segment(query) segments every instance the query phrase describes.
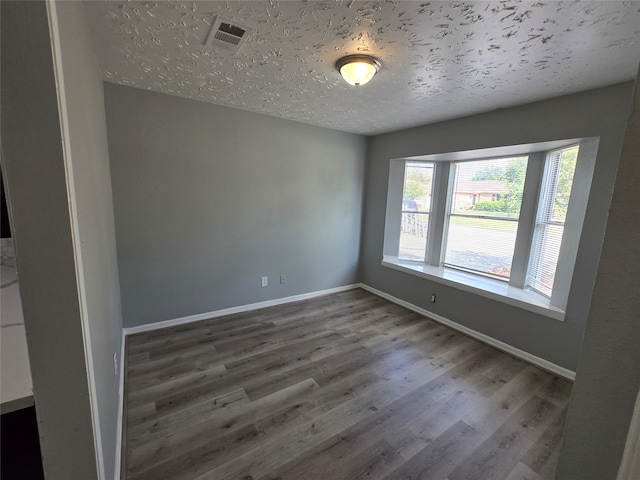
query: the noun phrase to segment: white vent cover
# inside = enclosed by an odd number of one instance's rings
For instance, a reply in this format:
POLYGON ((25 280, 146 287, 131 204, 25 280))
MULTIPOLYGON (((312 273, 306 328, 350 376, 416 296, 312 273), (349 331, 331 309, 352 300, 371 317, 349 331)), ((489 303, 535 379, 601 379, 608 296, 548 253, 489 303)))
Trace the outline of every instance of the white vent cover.
POLYGON ((236 54, 244 44, 251 33, 252 29, 227 20, 219 16, 213 18, 213 24, 204 45, 225 49, 236 54))

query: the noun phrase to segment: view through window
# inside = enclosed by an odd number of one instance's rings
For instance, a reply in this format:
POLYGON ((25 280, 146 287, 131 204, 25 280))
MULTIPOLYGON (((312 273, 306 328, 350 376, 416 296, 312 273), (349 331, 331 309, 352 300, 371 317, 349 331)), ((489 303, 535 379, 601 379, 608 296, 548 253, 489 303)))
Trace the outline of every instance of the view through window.
POLYGON ((445 241, 446 245, 444 265, 467 270, 500 279, 509 279, 513 257, 527 166, 527 157, 517 157, 453 163, 453 188, 450 199, 450 210, 448 214, 448 229, 445 241))
POLYGON ((432 184, 434 169, 434 164, 430 162, 408 162, 405 167, 405 175, 403 191, 402 217, 400 239, 399 258, 407 260, 424 260, 428 230, 429 214, 431 207, 432 184))
POLYGON ((556 268, 559 257, 568 205, 572 187, 578 152, 578 146, 552 152, 548 156, 545 168, 542 190, 540 196, 536 219, 536 223, 533 240, 528 284, 531 288, 547 297, 551 296, 554 283, 556 268))

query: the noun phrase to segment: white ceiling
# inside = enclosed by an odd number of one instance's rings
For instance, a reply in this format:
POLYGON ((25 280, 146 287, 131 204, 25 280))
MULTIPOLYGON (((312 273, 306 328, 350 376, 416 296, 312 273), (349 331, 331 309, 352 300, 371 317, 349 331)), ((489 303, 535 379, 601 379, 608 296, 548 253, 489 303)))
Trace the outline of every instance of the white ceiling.
POLYGON ((316 125, 363 134, 376 134, 563 95, 633 79, 640 61, 640 1, 536 1, 394 1, 364 2, 348 0, 333 2, 307 1, 229 1, 151 2, 85 1, 106 81, 199 100, 316 125), (379 58, 384 66, 369 84, 356 88, 343 81, 333 65, 340 56, 365 51, 379 58), (204 46, 214 14, 253 29, 251 36, 235 56, 224 50, 204 46))

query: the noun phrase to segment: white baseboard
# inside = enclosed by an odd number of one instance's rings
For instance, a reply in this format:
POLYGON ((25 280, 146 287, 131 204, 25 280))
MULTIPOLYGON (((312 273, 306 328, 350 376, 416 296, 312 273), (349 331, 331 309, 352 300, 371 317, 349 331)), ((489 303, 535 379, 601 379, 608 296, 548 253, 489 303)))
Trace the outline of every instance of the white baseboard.
POLYGON ((125 366, 125 344, 126 336, 123 328, 121 342, 121 350, 119 360, 119 371, 118 394, 119 403, 118 407, 117 420, 115 463, 114 476, 114 480, 121 480, 122 450, 122 440, 124 433, 123 429, 124 427, 123 417, 124 413, 124 388, 125 366))
POLYGON ((575 379, 575 372, 558 365, 508 344, 464 326, 444 317, 417 306, 369 286, 365 284, 360 284, 361 288, 380 297, 390 301, 447 326, 477 340, 511 355, 573 382, 575 379))
POLYGON ((132 327, 123 328, 123 332, 125 336, 159 329, 193 322, 197 321, 210 319, 222 316, 250 311, 268 307, 280 305, 346 291, 362 287, 361 284, 352 284, 344 286, 292 296, 228 308, 164 321, 132 327))

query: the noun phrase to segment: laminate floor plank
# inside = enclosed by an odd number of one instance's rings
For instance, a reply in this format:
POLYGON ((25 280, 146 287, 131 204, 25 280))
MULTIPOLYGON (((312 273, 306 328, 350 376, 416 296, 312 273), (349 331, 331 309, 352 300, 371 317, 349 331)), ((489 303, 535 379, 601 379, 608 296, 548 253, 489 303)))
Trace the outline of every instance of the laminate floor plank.
MULTIPOLYGON (((193 386, 184 390, 180 393, 173 393, 158 399, 156 403, 159 411, 166 412, 184 408, 190 404, 199 402, 202 397, 213 396, 235 389, 238 385, 246 389, 258 390, 262 386, 267 385, 261 393, 265 393, 267 389, 272 390, 268 386, 271 381, 286 379, 287 385, 293 384, 302 379, 308 378, 310 371, 304 366, 306 370, 302 370, 296 363, 285 359, 277 358, 270 362, 265 362, 253 368, 238 369, 219 378, 193 386)), ((340 351, 328 347, 320 352, 316 349, 313 353, 316 359, 336 357, 349 352, 346 348, 340 351)), ((351 350, 361 348, 357 345, 352 345, 351 350)), ((295 360, 302 357, 298 355, 295 360)))
POLYGON ((169 381, 174 378, 181 375, 187 375, 193 372, 217 369, 221 372, 227 369, 226 365, 223 363, 216 352, 209 349, 205 349, 200 351, 199 355, 194 356, 190 356, 186 358, 177 356, 160 364, 156 364, 151 367, 133 374, 129 372, 128 384, 135 390, 144 388, 148 386, 162 382, 169 381))
POLYGON ((135 394, 129 397, 130 400, 138 395, 151 396, 153 399, 170 389, 180 389, 183 383, 192 383, 194 375, 200 381, 215 376, 219 376, 226 372, 226 367, 216 359, 209 359, 208 361, 196 360, 179 364, 145 376, 131 379, 129 382, 130 387, 135 390, 135 394))
POLYGON ((172 398, 186 390, 193 389, 202 384, 209 384, 226 375, 224 365, 215 365, 210 369, 202 371, 196 369, 179 376, 166 380, 162 382, 149 385, 146 384, 134 390, 135 383, 131 384, 130 392, 126 399, 128 407, 131 408, 153 401, 158 405, 166 398, 172 398))
POLYGON ((567 406, 569 400, 572 384, 566 380, 555 376, 551 376, 551 380, 545 385, 544 389, 540 392, 540 396, 545 399, 561 407, 567 406))
MULTIPOLYGON (((302 362, 303 357, 309 359, 313 352, 328 351, 333 351, 348 344, 358 344, 354 342, 347 341, 339 335, 330 331, 322 330, 306 336, 299 336, 292 338, 285 342, 278 340, 268 349, 264 350, 260 349, 246 354, 240 358, 233 356, 227 356, 221 355, 224 364, 230 373, 248 369, 254 369, 261 365, 277 360, 288 362, 300 358, 302 362)), ((263 346, 269 342, 262 342, 263 346)))
POLYGON ((495 365, 482 374, 495 382, 503 383, 506 384, 514 377, 528 366, 528 364, 511 356, 506 356, 495 365))
POLYGON ((222 418, 224 414, 218 410, 223 409, 231 410, 239 405, 243 406, 241 411, 245 411, 245 406, 250 402, 244 390, 240 388, 223 395, 199 403, 187 409, 176 411, 166 415, 158 415, 155 410, 142 421, 130 424, 129 430, 131 439, 130 443, 131 447, 141 444, 150 444, 153 439, 163 437, 211 419, 214 415, 222 418))
POLYGON ((240 349, 228 351, 218 357, 228 368, 234 368, 240 364, 258 361, 259 355, 270 355, 277 354, 277 351, 284 348, 294 348, 299 343, 303 343, 321 337, 335 336, 335 332, 327 330, 315 330, 299 336, 293 339, 289 339, 285 343, 279 337, 267 338, 253 344, 240 349))
POLYGON ((361 289, 144 332, 127 337, 122 480, 252 480, 301 479, 308 480, 402 479, 457 480, 466 479, 549 480, 553 478, 571 391, 571 383, 361 289))
MULTIPOLYGON (((127 426, 127 430, 137 423, 141 423, 150 419, 156 417, 157 413, 155 402, 152 401, 145 404, 142 404, 136 407, 125 406, 126 414, 127 426)), ((136 438, 129 436, 127 435, 127 438, 136 438)))
POLYGON ((151 331, 134 334, 127 338, 132 346, 149 343, 159 340, 173 338, 184 333, 195 333, 203 330, 215 333, 223 332, 227 330, 235 331, 244 327, 259 326, 260 322, 255 315, 245 314, 236 314, 197 322, 186 323, 151 331))
POLYGON ((384 332, 389 335, 396 335, 404 328, 417 325, 425 320, 413 312, 408 311, 400 312, 396 312, 389 309, 379 309, 351 318, 346 319, 335 316, 333 319, 327 319, 327 325, 337 329, 343 328, 350 331, 373 330, 380 332, 384 332))
POLYGON ((127 365, 127 373, 129 379, 134 379, 139 377, 143 377, 147 375, 152 375, 166 368, 171 368, 176 365, 186 362, 191 362, 201 360, 210 357, 216 360, 220 360, 220 355, 210 345, 200 345, 186 350, 186 351, 164 358, 151 360, 150 358, 143 362, 139 362, 132 365, 127 365))
POLYGON ((433 372, 426 372, 419 366, 406 373, 402 381, 391 378, 357 396, 350 399, 329 411, 315 416, 303 423, 273 435, 249 451, 243 452, 233 460, 205 474, 202 478, 239 478, 246 477, 259 478, 268 474, 270 470, 280 467, 294 455, 303 453, 358 422, 396 400, 419 387, 433 378, 433 372))
POLYGON ((315 380, 322 385, 333 379, 346 376, 368 364, 372 359, 372 353, 362 347, 354 346, 353 350, 346 355, 339 351, 329 351, 329 354, 317 359, 313 366, 305 362, 300 362, 292 368, 283 369, 270 375, 252 379, 245 384, 245 389, 249 397, 254 400, 288 386, 312 375, 315 380))
MULTIPOLYGON (((326 469, 328 465, 333 465, 334 471, 330 472, 324 472, 325 478, 358 478, 358 473, 348 474, 344 472, 349 468, 367 472, 371 462, 379 462, 378 454, 372 455, 371 449, 377 449, 376 443, 380 442, 381 435, 371 435, 371 429, 375 428, 379 434, 385 429, 394 427, 388 420, 395 415, 404 417, 398 424, 407 419, 411 414, 416 415, 422 410, 421 397, 423 392, 418 391, 403 397, 385 409, 380 410, 376 408, 372 410, 376 414, 367 416, 363 421, 331 438, 328 442, 324 442, 310 452, 297 458, 300 463, 293 466, 285 464, 283 471, 288 474, 279 474, 277 478, 296 478, 303 473, 298 464, 304 465, 304 476, 326 469), (336 468, 344 473, 342 477, 337 476, 336 468), (355 457, 361 457, 360 463, 355 461, 355 457)), ((259 432, 268 436, 274 434, 276 424, 281 432, 288 413, 284 411, 284 415, 276 415, 272 418, 266 419, 254 423, 259 432)), ((290 407, 289 411, 299 410, 302 405, 298 402, 290 407)), ((298 416, 299 420, 306 421, 307 413, 304 417, 298 416)))
POLYGON ((317 324, 303 325, 297 326, 291 325, 279 326, 270 331, 222 342, 216 343, 214 345, 217 351, 223 355, 229 352, 233 352, 260 344, 271 339, 277 339, 282 346, 288 341, 294 341, 297 339, 305 339, 318 333, 327 331, 323 326, 316 323, 317 324))
POLYGON ((192 348, 196 348, 201 347, 215 350, 214 344, 211 333, 209 332, 201 336, 195 337, 184 343, 170 343, 157 348, 148 350, 149 356, 149 360, 154 360, 169 357, 173 358, 175 356, 192 348))
POLYGON ((192 472, 217 465, 237 455, 237 450, 222 448, 220 444, 232 442, 237 438, 243 438, 242 449, 251 448, 254 443, 246 436, 247 432, 251 432, 253 440, 257 440, 253 433, 264 435, 259 429, 260 424, 267 418, 278 418, 282 427, 286 423, 282 418, 282 411, 293 408, 305 398, 310 398, 318 386, 313 380, 309 379, 292 386, 244 407, 235 406, 220 415, 194 424, 192 428, 185 428, 184 425, 162 438, 132 446, 133 458, 131 464, 133 471, 139 474, 143 472, 145 477, 149 475, 166 475, 171 472, 171 476, 179 478, 187 465, 193 465, 192 472), (223 439, 212 443, 211 438, 223 439), (150 470, 149 465, 153 466, 150 470))
POLYGON ((447 476, 466 456, 470 454, 480 434, 468 425, 461 421, 457 421, 448 429, 438 436, 430 443, 386 477, 385 480, 444 480, 447 476))
POLYGON ((173 345, 188 345, 190 340, 194 338, 200 339, 204 336, 211 335, 211 331, 209 327, 203 326, 191 329, 183 329, 174 333, 170 336, 164 335, 149 339, 144 339, 140 338, 131 342, 128 348, 129 353, 133 354, 141 352, 149 352, 173 345))
MULTIPOLYGON (((406 426, 412 423, 414 419, 423 414, 434 406, 440 396, 447 396, 442 390, 449 390, 448 384, 440 380, 443 375, 425 383, 422 387, 410 392, 383 408, 375 408, 369 416, 306 453, 300 456, 291 464, 287 464, 283 469, 286 473, 275 472, 270 474, 267 478, 296 478, 297 473, 304 472, 310 473, 321 471, 323 467, 332 469, 324 472, 327 478, 353 478, 349 472, 349 465, 343 465, 354 457, 371 448, 383 437, 393 453, 394 463, 398 464, 403 462, 396 449, 387 440, 399 432, 406 431, 406 426)), ((376 475, 381 475, 382 471, 375 471, 376 475)))
POLYGON ((539 438, 547 427, 554 419, 560 409, 552 403, 537 396, 533 396, 529 400, 475 450, 469 455, 465 461, 448 476, 448 480, 502 479, 509 475, 529 446, 539 438))
POLYGON ((409 459, 433 441, 459 420, 466 413, 475 408, 478 403, 484 401, 484 396, 481 391, 477 390, 478 384, 482 386, 484 382, 480 373, 489 365, 493 365, 500 357, 494 349, 484 346, 479 351, 464 362, 442 375, 432 382, 433 386, 428 396, 428 403, 423 413, 392 434, 388 434, 386 438, 393 444, 404 458, 409 459), (479 378, 483 380, 478 383, 479 378))
POLYGON ((555 420, 532 447, 527 451, 522 459, 522 463, 528 467, 542 478, 553 478, 559 455, 566 415, 568 406, 564 406, 564 414, 558 415, 555 420))
POLYGON ((378 441, 373 445, 362 451, 347 464, 345 464, 343 469, 339 478, 357 480, 375 478, 393 470, 396 467, 404 461, 393 448, 383 439, 378 441))
POLYGON ((534 395, 538 393, 550 383, 553 376, 534 367, 530 366, 518 375, 510 382, 504 385, 492 395, 485 399, 476 399, 472 408, 463 413, 462 419, 478 431, 492 433, 504 423, 534 395))
POLYGON ((523 463, 519 462, 511 473, 507 476, 505 480, 540 480, 544 477, 542 477, 533 471, 523 463))

